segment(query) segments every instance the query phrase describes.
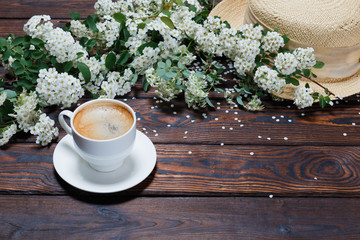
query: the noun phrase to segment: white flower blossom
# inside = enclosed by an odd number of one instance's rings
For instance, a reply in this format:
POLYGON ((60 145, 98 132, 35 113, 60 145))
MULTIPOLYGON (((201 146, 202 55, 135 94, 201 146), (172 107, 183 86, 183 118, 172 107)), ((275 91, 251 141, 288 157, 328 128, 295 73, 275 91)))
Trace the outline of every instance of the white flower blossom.
POLYGON ((133 77, 133 73, 130 69, 126 69, 122 77, 119 72, 109 72, 106 77, 107 81, 103 81, 101 85, 101 89, 105 92, 105 95, 101 95, 100 98, 104 98, 111 99, 115 98, 117 96, 122 96, 126 94, 131 91, 131 85, 130 81, 133 77))
POLYGON ((274 52, 278 51, 280 47, 284 47, 285 43, 284 44, 284 40, 281 35, 277 32, 273 32, 269 31, 266 35, 266 36, 262 38, 261 42, 263 43, 262 47, 265 51, 274 52))
POLYGON ((264 66, 260 66, 256 71, 254 78, 254 80, 261 88, 270 93, 274 92, 279 93, 281 92, 283 87, 286 83, 287 82, 283 79, 278 77, 278 72, 269 68, 270 67, 264 66))
POLYGON ((314 54, 313 55, 314 49, 309 47, 307 48, 299 48, 295 49, 293 53, 296 58, 298 61, 297 69, 301 70, 306 69, 310 69, 316 64, 316 60, 314 54))
POLYGON ((49 51, 50 55, 55 56, 57 61, 60 63, 68 62, 69 61, 73 61, 77 59, 79 53, 83 53, 83 57, 87 57, 88 53, 85 48, 82 47, 79 42, 75 40, 72 36, 70 32, 66 32, 60 28, 56 28, 44 34, 44 39, 46 43, 45 48, 49 51))
POLYGON ((294 55, 290 53, 279 53, 275 59, 275 65, 278 70, 281 74, 288 75, 289 75, 295 72, 297 68, 299 62, 298 61, 294 55))
POLYGON ((262 36, 263 27, 260 25, 254 27, 254 25, 252 24, 244 24, 246 25, 242 25, 239 30, 241 31, 245 38, 247 38, 253 40, 259 40, 263 37, 262 36))
POLYGON ((44 36, 50 31, 53 29, 53 24, 50 22, 51 18, 49 15, 36 15, 32 17, 31 17, 25 25, 24 24, 23 30, 29 35, 34 38, 39 38, 43 40, 44 40, 44 36))
POLYGON ((0 136, 0 146, 2 146, 9 142, 10 138, 15 134, 16 134, 17 130, 17 125, 15 124, 13 124, 9 126, 4 129, 3 130, 0 136))
POLYGON ((31 131, 30 130, 33 125, 34 126, 37 121, 39 117, 41 112, 40 110, 36 110, 38 103, 38 101, 35 90, 34 92, 27 93, 25 89, 17 98, 17 99, 14 104, 14 114, 9 114, 10 117, 14 117, 15 118, 19 128, 25 132, 31 131))
POLYGON ((30 133, 37 136, 36 143, 44 146, 50 143, 54 137, 57 137, 59 132, 58 128, 54 127, 55 123, 54 120, 50 119, 45 113, 42 113, 39 118, 37 123, 33 126, 30 129, 30 133))
POLYGON ((4 91, 0 96, 0 106, 2 106, 7 98, 7 93, 4 91))
POLYGON ((58 73, 54 67, 49 69, 41 69, 37 80, 37 84, 36 91, 39 95, 45 105, 58 105, 62 104, 62 108, 69 107, 74 103, 76 103, 84 94, 84 90, 81 85, 80 80, 66 73, 58 73))
POLYGON ((189 75, 188 80, 186 83, 187 88, 185 92, 185 101, 187 104, 189 108, 198 109, 199 107, 202 108, 206 106, 207 104, 206 99, 208 96, 208 92, 204 91, 206 89, 207 85, 207 84, 206 80, 199 76, 197 76, 195 72, 191 72, 190 77, 189 75))
POLYGON ((299 88, 297 88, 294 92, 294 104, 300 109, 301 109, 312 106, 314 100, 312 96, 313 91, 311 88, 301 87, 299 88))

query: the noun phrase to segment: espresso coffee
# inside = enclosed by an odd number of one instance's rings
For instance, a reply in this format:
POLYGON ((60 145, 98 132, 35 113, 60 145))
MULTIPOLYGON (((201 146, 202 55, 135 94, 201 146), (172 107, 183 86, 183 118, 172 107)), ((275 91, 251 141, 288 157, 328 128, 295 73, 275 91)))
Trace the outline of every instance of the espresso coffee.
POLYGON ((121 105, 113 102, 107 101, 102 102, 97 102, 87 105, 78 111, 73 119, 73 123, 74 127, 79 134, 85 137, 96 140, 105 140, 115 138, 120 136, 126 133, 130 129, 134 122, 132 114, 128 109, 121 105))

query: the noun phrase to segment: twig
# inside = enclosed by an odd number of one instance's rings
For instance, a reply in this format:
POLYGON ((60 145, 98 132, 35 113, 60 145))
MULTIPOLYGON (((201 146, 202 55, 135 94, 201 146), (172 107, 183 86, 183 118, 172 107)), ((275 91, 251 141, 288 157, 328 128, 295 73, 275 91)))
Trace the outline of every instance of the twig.
POLYGON ((313 79, 309 77, 304 76, 306 75, 301 74, 299 75, 307 79, 316 84, 325 90, 326 89, 329 93, 329 94, 334 96, 336 97, 337 95, 330 91, 328 88, 324 87, 324 86, 313 79))

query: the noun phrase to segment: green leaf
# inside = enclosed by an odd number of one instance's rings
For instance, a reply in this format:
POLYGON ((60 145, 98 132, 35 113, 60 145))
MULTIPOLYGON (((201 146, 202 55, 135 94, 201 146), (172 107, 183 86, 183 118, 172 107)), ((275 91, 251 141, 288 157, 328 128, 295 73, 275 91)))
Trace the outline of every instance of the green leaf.
POLYGON ((17 94, 16 92, 12 90, 7 89, 3 91, 6 92, 7 96, 7 99, 16 98, 17 94))
POLYGON ((293 84, 295 86, 299 86, 299 81, 296 79, 289 76, 288 76, 284 79, 286 80, 286 84, 293 84))
POLYGON ((171 19, 168 17, 163 16, 159 18, 161 19, 161 21, 167 25, 170 29, 175 29, 175 26, 171 19))
POLYGON ((125 23, 126 21, 126 16, 121 13, 115 13, 113 16, 116 21, 120 23, 125 23))
POLYGON ((323 68, 325 64, 324 63, 320 61, 316 61, 316 64, 312 67, 318 69, 319 69, 323 68))
POLYGON ((76 20, 80 20, 81 18, 81 16, 79 12, 70 12, 70 14, 69 14, 71 19, 76 20))
POLYGON ((210 107, 215 108, 215 107, 212 103, 208 97, 206 97, 206 101, 210 107))
POLYGON ((310 77, 311 72, 310 69, 303 69, 303 71, 302 71, 306 77, 310 77))
POLYGON ((157 69, 157 75, 161 77, 162 77, 166 74, 166 70, 162 68, 158 68, 160 69, 157 69))
POLYGON ((2 57, 3 59, 3 60, 7 61, 9 58, 9 57, 13 55, 13 51, 9 49, 6 49, 6 50, 2 57))
POLYGON ((44 45, 44 43, 41 39, 37 38, 32 38, 30 41, 30 43, 34 45, 35 46, 40 46, 44 45))
POLYGON ((326 87, 325 90, 325 94, 329 95, 329 91, 326 87))
POLYGON ((96 23, 94 17, 92 15, 88 15, 86 21, 87 22, 90 29, 95 32, 99 32, 98 28, 96 27, 96 23))
POLYGON ((305 86, 305 88, 310 88, 310 87, 309 83, 306 83, 305 86))
POLYGON ((97 41, 96 39, 91 39, 87 41, 85 45, 86 45, 86 47, 90 49, 96 45, 97 41))
POLYGON ((162 13, 168 17, 169 19, 171 15, 170 11, 162 11, 162 13))
POLYGON ((157 64, 158 68, 166 68, 166 64, 163 62, 158 62, 157 64))
POLYGON ((242 106, 246 106, 245 105, 242 100, 242 96, 240 95, 238 95, 236 99, 237 103, 242 106))
POLYGON ((136 71, 131 81, 134 86, 135 84, 138 79, 138 74, 136 71))
POLYGON ((20 75, 24 74, 25 70, 25 68, 23 67, 18 67, 20 68, 16 68, 15 71, 15 75, 20 75))
POLYGON ((77 62, 77 67, 82 74, 85 80, 85 83, 88 83, 89 82, 91 78, 91 74, 90 70, 87 65, 81 62, 77 62))
POLYGON ((145 22, 141 22, 143 23, 138 24, 137 28, 140 29, 144 29, 146 27, 146 23, 145 22))
POLYGON ((172 63, 170 59, 167 59, 166 61, 166 65, 167 67, 171 67, 172 63))
POLYGON ((84 52, 78 52, 77 55, 77 59, 78 59, 84 56, 84 52))
POLYGON ((19 68, 25 68, 25 66, 19 61, 14 61, 12 64, 12 68, 16 69, 19 68))
POLYGON ((319 103, 321 108, 325 108, 326 104, 326 100, 325 100, 324 96, 320 95, 319 98, 319 103))
POLYGON ((73 66, 73 62, 69 61, 71 62, 67 62, 64 66, 64 72, 69 72, 73 66))
POLYGON ((142 86, 145 92, 149 91, 148 90, 149 84, 146 78, 146 75, 143 75, 142 80, 142 86))
POLYGON ((285 35, 282 36, 282 37, 284 41, 284 44, 287 44, 290 40, 290 38, 289 38, 285 35))
POLYGON ((6 39, 2 38, 0 38, 0 47, 4 47, 8 45, 8 43, 6 39))
POLYGON ((127 51, 123 51, 120 55, 119 59, 118 60, 117 65, 123 66, 128 60, 130 56, 130 53, 127 51))
POLYGON ((29 67, 28 66, 28 70, 29 72, 38 74, 39 72, 39 67, 34 65, 29 67))
POLYGON ((110 52, 107 56, 105 60, 105 65, 108 69, 112 69, 115 65, 116 61, 116 55, 112 52, 110 52))
POLYGON ((34 59, 41 59, 44 55, 45 54, 41 51, 35 51, 31 53, 31 57, 34 59))
POLYGON ((21 37, 17 37, 13 40, 11 44, 12 46, 16 46, 20 44, 24 43, 25 39, 22 35, 21 37))
POLYGON ((185 6, 185 4, 180 0, 174 0, 175 4, 179 5, 180 6, 185 6))

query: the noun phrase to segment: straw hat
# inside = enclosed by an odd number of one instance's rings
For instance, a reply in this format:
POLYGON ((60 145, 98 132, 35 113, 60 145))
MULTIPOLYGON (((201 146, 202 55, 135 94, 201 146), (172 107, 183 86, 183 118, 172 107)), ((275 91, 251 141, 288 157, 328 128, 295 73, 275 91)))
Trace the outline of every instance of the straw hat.
MULTIPOLYGON (((212 11, 209 15, 218 16, 224 21, 228 21, 231 27, 239 29, 243 24, 254 23, 258 23, 264 27, 271 30, 278 29, 279 33, 287 35, 291 40, 286 46, 290 49, 301 47, 312 47, 317 60, 326 63, 323 69, 313 69, 313 71, 318 77, 314 80, 334 93, 338 96, 346 97, 360 92, 360 0, 354 0, 251 0, 222 0, 212 11)), ((293 99, 293 92, 296 87, 290 84, 284 86, 284 91, 277 96, 282 98, 293 99)), ((324 93, 323 89, 309 80, 302 77, 299 82, 302 87, 307 83, 317 92, 324 93)))

